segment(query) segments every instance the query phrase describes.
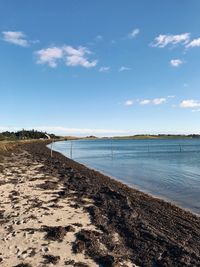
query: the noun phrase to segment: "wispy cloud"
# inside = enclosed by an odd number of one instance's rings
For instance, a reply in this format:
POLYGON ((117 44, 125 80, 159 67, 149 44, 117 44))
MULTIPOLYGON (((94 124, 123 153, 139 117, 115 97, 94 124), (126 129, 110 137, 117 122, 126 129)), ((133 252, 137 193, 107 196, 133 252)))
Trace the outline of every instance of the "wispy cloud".
POLYGON ((133 100, 129 100, 125 101, 124 105, 127 106, 131 106, 135 103, 134 102, 133 100))
POLYGON ((138 103, 142 105, 147 105, 151 103, 151 100, 147 99, 143 99, 145 100, 142 100, 138 103))
MULTIPOLYGON (((54 133, 64 135, 88 135, 95 134, 100 135, 121 134, 125 134, 131 132, 129 131, 114 129, 108 129, 90 128, 69 128, 61 126, 28 126, 23 128, 28 129, 35 129, 41 131, 45 131, 49 133, 54 133)), ((5 131, 17 131, 23 129, 20 127, 14 127, 11 126, 7 127, 0 127, 0 132, 5 131)))
POLYGON ((132 39, 136 37, 140 32, 141 31, 137 28, 133 29, 128 35, 128 36, 131 40, 132 39))
POLYGON ((81 46, 77 48, 70 46, 65 45, 61 47, 51 47, 37 51, 35 53, 37 57, 37 63, 40 64, 46 64, 50 67, 55 68, 58 64, 61 60, 62 61, 68 66, 81 66, 85 68, 91 68, 96 66, 97 64, 97 60, 89 60, 87 57, 93 53, 87 48, 81 46))
POLYGON ((147 105, 151 104, 156 105, 160 105, 166 102, 168 100, 165 98, 156 98, 152 99, 146 99, 140 100, 138 101, 140 105, 147 105))
POLYGON ((157 98, 153 99, 152 103, 153 101, 153 104, 158 105, 165 103, 167 101, 166 98, 157 98))
POLYGON ((55 132, 59 132, 71 134, 107 134, 122 133, 126 133, 127 131, 112 129, 106 129, 84 128, 74 128, 58 127, 48 127, 42 126, 44 127, 37 127, 37 129, 49 131, 55 132))
POLYGON ((109 72, 111 68, 108 66, 103 66, 99 68, 99 72, 104 72, 108 73, 109 72))
POLYGON ((127 71, 131 70, 131 68, 126 66, 122 66, 119 68, 119 72, 127 71))
POLYGON ((95 40, 96 42, 103 41, 103 36, 101 35, 97 35, 95 38, 95 40))
POLYGON ((188 100, 184 100, 180 103, 180 107, 183 108, 196 108, 200 107, 200 101, 198 100, 190 99, 186 99, 188 100))
POLYGON ((27 39, 27 37, 23 32, 19 31, 4 31, 2 32, 3 36, 3 40, 9 43, 10 43, 20 46, 25 47, 29 46, 30 42, 27 39))
POLYGON ((170 62, 171 66, 174 67, 179 67, 182 63, 183 65, 183 61, 180 59, 172 59, 170 62))
POLYGON ((169 45, 171 45, 184 44, 184 45, 188 43, 190 39, 190 33, 185 33, 181 34, 175 35, 170 34, 162 35, 157 36, 154 40, 153 43, 149 44, 153 47, 156 47, 163 48, 169 45))
POLYGON ((193 39, 193 40, 185 46, 188 48, 200 47, 200 38, 196 38, 198 39, 193 39))
POLYGON ((200 112, 200 109, 193 109, 192 112, 200 112))

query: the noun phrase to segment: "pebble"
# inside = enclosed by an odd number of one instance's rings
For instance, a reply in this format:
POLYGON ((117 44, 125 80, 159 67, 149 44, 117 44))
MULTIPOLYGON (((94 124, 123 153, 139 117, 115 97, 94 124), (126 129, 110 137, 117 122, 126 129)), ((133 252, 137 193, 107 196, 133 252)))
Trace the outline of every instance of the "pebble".
POLYGON ((22 250, 21 252, 19 248, 18 248, 16 253, 19 257, 22 253, 22 250))
POLYGON ((43 247, 45 248, 41 248, 40 251, 43 252, 48 252, 49 250, 49 248, 47 247, 43 247))
POLYGON ((12 235, 14 238, 16 236, 16 232, 13 232, 12 235))

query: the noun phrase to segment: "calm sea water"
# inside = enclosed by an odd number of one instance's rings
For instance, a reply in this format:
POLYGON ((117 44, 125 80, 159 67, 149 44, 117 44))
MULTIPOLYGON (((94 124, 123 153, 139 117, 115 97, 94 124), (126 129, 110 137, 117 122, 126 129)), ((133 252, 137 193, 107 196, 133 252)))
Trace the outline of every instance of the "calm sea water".
POLYGON ((123 182, 140 190, 173 202, 184 208, 189 209, 194 212, 200 214, 200 140, 196 139, 172 140, 119 140, 101 139, 99 140, 87 140, 67 141, 57 142, 53 144, 53 149, 77 161, 111 176, 123 182))

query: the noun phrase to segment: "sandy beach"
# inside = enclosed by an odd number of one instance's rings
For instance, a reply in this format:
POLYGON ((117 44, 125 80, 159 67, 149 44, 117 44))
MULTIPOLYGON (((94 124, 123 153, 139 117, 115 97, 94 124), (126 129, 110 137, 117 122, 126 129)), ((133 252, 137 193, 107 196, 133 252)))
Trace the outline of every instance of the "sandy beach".
POLYGON ((126 267, 133 266, 200 266, 200 218, 195 215, 176 206, 133 189, 100 173, 90 169, 65 157, 55 151, 51 159, 50 151, 46 146, 47 142, 37 142, 23 143, 0 151, 0 257, 0 265, 7 267, 76 266, 82 267, 93 266, 117 267, 122 266, 126 267))

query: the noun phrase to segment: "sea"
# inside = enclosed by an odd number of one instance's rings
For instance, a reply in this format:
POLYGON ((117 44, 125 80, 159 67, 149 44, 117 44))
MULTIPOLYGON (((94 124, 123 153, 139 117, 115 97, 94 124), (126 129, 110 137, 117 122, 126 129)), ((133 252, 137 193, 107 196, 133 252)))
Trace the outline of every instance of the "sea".
POLYGON ((171 202, 196 214, 200 215, 200 139, 153 139, 139 140, 127 139, 123 140, 115 139, 97 139, 93 140, 87 139, 68 141, 62 141, 54 142, 52 146, 53 150, 59 152, 68 157, 91 168, 99 171, 132 187, 144 192, 171 202))

